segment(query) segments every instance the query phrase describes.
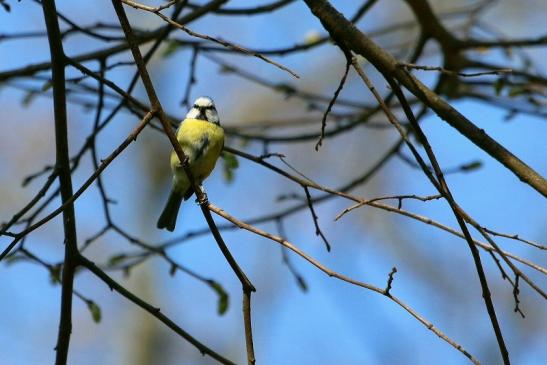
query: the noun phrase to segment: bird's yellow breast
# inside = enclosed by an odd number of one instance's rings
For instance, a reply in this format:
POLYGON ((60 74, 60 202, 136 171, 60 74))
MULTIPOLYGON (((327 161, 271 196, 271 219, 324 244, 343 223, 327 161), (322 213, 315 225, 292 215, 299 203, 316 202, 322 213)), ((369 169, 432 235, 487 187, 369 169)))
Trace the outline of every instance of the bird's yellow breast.
MULTIPOLYGON (((224 131, 222 127, 213 123, 207 121, 195 119, 185 119, 181 124, 177 132, 177 139, 188 159, 191 171, 197 183, 201 183, 211 172, 214 168, 223 146, 224 142, 224 131)), ((180 164, 178 157, 174 151, 171 155, 171 167, 175 175, 175 187, 179 190, 184 190, 189 186, 189 182, 180 164)))
POLYGON ((207 135, 214 140, 219 141, 223 141, 224 137, 224 132, 223 128, 216 124, 207 121, 196 119, 185 119, 181 124, 181 125, 177 132, 177 138, 181 144, 181 145, 190 141, 196 141, 200 139, 203 135, 207 135))

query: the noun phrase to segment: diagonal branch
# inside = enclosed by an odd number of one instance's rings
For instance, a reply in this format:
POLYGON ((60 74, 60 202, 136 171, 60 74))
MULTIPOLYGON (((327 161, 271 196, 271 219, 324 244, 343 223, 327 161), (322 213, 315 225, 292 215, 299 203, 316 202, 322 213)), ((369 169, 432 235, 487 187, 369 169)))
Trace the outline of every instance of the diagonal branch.
POLYGON ((111 0, 127 40, 144 86, 153 109, 157 110, 159 120, 173 147, 177 156, 182 163, 183 168, 190 181, 192 188, 196 194, 205 218, 218 245, 226 259, 240 281, 242 286, 244 298, 243 305, 243 312, 248 364, 254 364, 255 360, 252 337, 251 326, 250 301, 250 295, 255 289, 235 260, 229 251, 221 236, 207 207, 208 202, 206 194, 202 190, 196 183, 188 163, 188 160, 179 144, 173 131, 169 120, 163 109, 154 87, 130 25, 121 0, 111 0))
POLYGON ((398 61, 390 54, 365 35, 340 13, 326 0, 304 0, 314 15, 319 18, 324 26, 338 45, 363 56, 369 61, 387 78, 393 78, 399 82, 424 103, 433 110, 444 120, 476 145, 510 170, 522 181, 529 185, 541 194, 547 198, 547 181, 537 172, 488 135, 485 131, 474 124, 438 95, 405 70, 398 65, 398 61))
MULTIPOLYGON (((30 76, 41 71, 49 70, 52 66, 51 62, 47 61, 38 63, 30 64, 21 68, 0 72, 0 81, 4 81, 16 77, 30 76)), ((126 42, 110 47, 94 51, 87 52, 73 57, 75 61, 82 62, 99 59, 115 55, 127 51, 129 48, 128 44, 126 42)), ((217 9, 229 0, 211 0, 193 11, 182 16, 176 21, 180 24, 187 24, 199 18, 213 10, 217 9)), ((137 41, 139 45, 149 42, 156 39, 169 29, 170 25, 166 25, 147 33, 139 37, 137 41)))
POLYGON ((0 261, 12 250, 14 246, 31 232, 48 222, 61 213, 66 209, 73 204, 75 200, 79 198, 118 155, 122 153, 129 144, 136 139, 139 134, 156 113, 153 111, 149 111, 144 117, 134 130, 127 137, 107 158, 103 159, 99 167, 83 184, 77 191, 58 208, 39 221, 26 228, 22 231, 16 234, 14 239, 7 248, 0 253, 0 261))
POLYGON ((232 50, 251 56, 258 58, 282 70, 287 72, 296 78, 300 78, 300 76, 287 67, 280 64, 257 52, 252 51, 228 41, 218 38, 213 37, 193 31, 181 24, 171 19, 160 12, 161 9, 149 7, 130 0, 120 0, 124 3, 135 8, 150 12, 158 16, 170 25, 183 31, 189 35, 197 38, 214 42, 232 50))
POLYGON ((198 349, 202 354, 211 356, 214 359, 223 364, 234 364, 234 363, 215 352, 197 340, 172 321, 157 308, 144 301, 129 291, 119 284, 98 267, 94 263, 83 256, 79 256, 78 259, 81 265, 90 271, 105 283, 112 290, 114 290, 148 312, 159 320, 198 349))
POLYGON ((372 291, 385 296, 392 300, 400 306, 435 334, 459 351, 475 364, 480 364, 478 360, 475 358, 460 345, 451 339, 400 299, 394 296, 388 291, 367 283, 350 278, 335 271, 325 266, 315 259, 307 254, 285 239, 262 230, 244 222, 232 216, 221 209, 209 203, 207 208, 227 220, 236 226, 276 242, 291 250, 303 258, 311 264, 329 276, 340 280, 372 291))
POLYGON ((446 200, 449 204, 459 225, 471 251, 478 275, 482 290, 482 294, 498 343, 503 360, 506 365, 510 364, 509 356, 493 304, 488 284, 478 249, 475 245, 466 224, 463 212, 454 199, 427 138, 419 125, 398 84, 391 78, 386 79, 403 107, 404 112, 412 126, 417 137, 423 146, 432 165, 435 177, 426 164, 409 140, 406 133, 379 94, 354 57, 353 62, 354 68, 380 104, 389 121, 394 125, 404 139, 425 174, 438 191, 446 200))

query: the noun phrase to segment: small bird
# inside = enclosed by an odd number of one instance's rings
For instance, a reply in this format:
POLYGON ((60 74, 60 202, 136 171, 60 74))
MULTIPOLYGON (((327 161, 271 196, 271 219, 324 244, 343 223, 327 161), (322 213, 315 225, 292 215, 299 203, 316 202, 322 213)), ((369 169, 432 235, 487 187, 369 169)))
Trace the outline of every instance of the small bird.
MULTIPOLYGON (((188 163, 196 184, 200 185, 210 174, 214 168, 224 144, 224 131, 221 126, 218 114, 212 99, 208 97, 203 96, 196 99, 193 106, 181 123, 176 133, 177 140, 188 159, 188 163)), ((166 205, 157 222, 157 229, 166 229, 172 232, 175 228, 178 212, 183 199, 187 200, 193 195, 194 191, 178 157, 174 150, 170 157, 170 164, 174 175, 170 194, 166 205)))

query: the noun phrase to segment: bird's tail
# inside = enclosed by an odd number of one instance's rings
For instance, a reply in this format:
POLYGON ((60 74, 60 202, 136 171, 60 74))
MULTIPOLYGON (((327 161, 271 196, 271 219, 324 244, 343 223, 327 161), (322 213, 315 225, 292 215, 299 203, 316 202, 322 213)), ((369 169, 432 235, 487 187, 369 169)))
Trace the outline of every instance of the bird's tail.
POLYGON ((183 195, 173 190, 172 190, 168 199, 167 203, 160 216, 157 223, 157 228, 160 229, 166 228, 168 230, 172 232, 174 230, 176 223, 178 212, 183 199, 183 195))

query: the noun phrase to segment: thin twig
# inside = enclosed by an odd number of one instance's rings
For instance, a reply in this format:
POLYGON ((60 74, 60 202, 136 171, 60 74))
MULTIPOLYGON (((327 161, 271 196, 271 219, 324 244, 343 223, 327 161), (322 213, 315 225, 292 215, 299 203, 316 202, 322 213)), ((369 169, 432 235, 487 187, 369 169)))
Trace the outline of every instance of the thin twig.
POLYGON ((243 47, 227 41, 204 34, 198 33, 189 29, 183 25, 171 19, 160 12, 151 10, 146 6, 130 0, 120 0, 124 3, 135 8, 151 12, 159 17, 169 24, 183 31, 189 35, 198 38, 214 42, 228 48, 244 54, 256 57, 282 70, 287 72, 297 79, 301 77, 297 73, 275 61, 259 53, 247 49, 243 47))
POLYGON ((236 364, 225 358, 200 342, 176 324, 168 317, 161 312, 160 309, 149 304, 132 293, 119 284, 98 267, 91 261, 80 255, 79 260, 80 264, 91 272, 105 283, 112 290, 114 290, 138 306, 142 308, 159 320, 176 333, 197 348, 203 355, 207 355, 223 364, 236 364))
POLYGON ((190 96, 192 87, 196 82, 196 75, 195 77, 196 69, 196 64, 198 56, 199 51, 197 47, 193 47, 190 63, 189 79, 188 79, 183 99, 182 98, 181 104, 185 105, 190 110, 190 96))
POLYGON ((345 84, 350 68, 352 60, 348 59, 345 66, 345 70, 343 75, 336 90, 323 115, 321 123, 321 133, 318 141, 315 146, 316 152, 322 144, 322 142, 325 136, 326 121, 329 113, 336 102, 339 94, 342 90, 345 84))
POLYGON ((516 275, 515 279, 515 283, 513 291, 513 298, 514 296, 515 305, 514 312, 518 312, 522 317, 523 318, 525 318, 525 316, 519 306, 520 302, 519 297, 520 290, 519 289, 519 275, 516 275))
POLYGON ((400 62, 398 66, 410 69, 415 69, 425 71, 437 71, 444 74, 461 76, 462 77, 474 77, 488 75, 499 75, 504 74, 511 73, 514 71, 509 68, 502 68, 489 71, 470 73, 459 72, 451 70, 446 69, 442 67, 431 66, 419 65, 410 63, 400 62))
POLYGON ((537 248, 543 250, 547 250, 547 246, 541 244, 530 240, 521 238, 518 234, 508 234, 495 231, 492 230, 485 227, 483 227, 484 231, 494 236, 502 237, 518 241, 537 248))
POLYGON ((384 200, 390 200, 394 199, 398 200, 398 209, 401 209, 402 205, 402 201, 406 199, 411 199, 418 200, 424 202, 435 200, 442 198, 438 193, 437 195, 423 196, 425 197, 414 195, 404 195, 388 196, 375 198, 360 202, 345 209, 340 213, 336 216, 334 220, 337 221, 343 217, 346 214, 350 212, 355 209, 359 208, 365 205, 369 205, 371 203, 384 200))
POLYGON ((209 203, 208 208, 216 214, 231 222, 236 226, 279 243, 297 254, 330 277, 333 277, 346 282, 372 291, 384 295, 392 300, 400 306, 420 322, 428 329, 459 351, 475 364, 481 363, 469 353, 460 345, 448 337, 431 323, 420 315, 405 303, 398 298, 391 295, 386 295, 385 290, 370 284, 350 278, 337 272, 332 270, 310 256, 288 241, 282 238, 269 233, 248 224, 230 215, 221 209, 209 203))
POLYGON ((385 290, 384 289, 384 294, 387 296, 391 296, 390 292, 394 278, 395 273, 397 273, 397 268, 394 266, 388 276, 388 278, 385 290))
MULTIPOLYGON (((382 165, 388 161, 390 156, 393 156, 400 146, 400 142, 397 142, 367 173, 355 180, 337 189, 334 189, 320 185, 308 179, 303 179, 280 169, 257 156, 225 146, 224 149, 229 152, 241 157, 257 163, 294 182, 326 193, 323 196, 313 199, 315 203, 337 196, 359 203, 368 201, 361 197, 345 192, 370 178, 382 165)), ((372 201, 369 205, 389 212, 396 213, 426 224, 431 225, 444 231, 461 238, 465 238, 462 233, 452 228, 427 217, 385 204, 372 201)), ((284 211, 259 217, 253 219, 253 224, 271 221, 293 214, 308 207, 306 202, 302 204, 288 208, 284 211)), ((547 269, 537 264, 506 251, 501 251, 505 257, 511 258, 540 272, 547 275, 547 269)), ((477 240, 472 241, 478 246, 487 251, 499 251, 493 246, 477 240)), ((527 280, 527 283, 535 290, 543 296, 544 292, 532 282, 527 280)), ((173 244, 172 240, 169 244, 173 244)))
POLYGON ((481 261, 479 252, 474 243, 463 216, 461 208, 457 205, 444 178, 443 174, 427 138, 421 129, 413 114, 412 109, 406 103, 406 99, 399 86, 390 76, 384 75, 400 102, 407 117, 426 152, 435 172, 435 177, 431 172, 419 154, 410 142, 396 118, 384 102, 354 57, 353 65, 359 75, 367 86, 371 91, 388 118, 400 133, 427 177, 435 187, 443 196, 449 204, 470 248, 481 286, 482 294, 489 317, 495 333, 496 338, 504 364, 509 365, 510 362, 508 353, 492 300, 485 273, 481 261))
MULTIPOLYGON (((244 295, 250 295, 255 289, 238 265, 230 253, 219 232, 210 213, 206 208, 207 202, 207 196, 200 186, 197 185, 191 170, 186 156, 174 133, 155 90, 144 61, 141 54, 124 9, 122 5, 122 0, 111 0, 127 40, 144 86, 151 104, 158 111, 158 116, 163 128, 173 147, 178 158, 182 163, 183 170, 188 178, 200 204, 203 214, 218 245, 229 264, 236 274, 242 285, 244 295)), ((251 329, 250 316, 250 299, 249 306, 245 308, 244 322, 246 335, 251 341, 246 341, 247 347, 248 360, 254 362, 254 356, 252 344, 252 334, 248 329, 251 329), (253 354, 252 358, 249 354, 253 354)), ((184 27, 168 18, 162 15, 162 19, 166 20, 172 25, 178 27, 184 27)))
POLYGON ((0 261, 8 254, 19 241, 31 232, 48 222, 62 212, 84 193, 87 189, 95 180, 126 147, 137 138, 138 135, 144 128, 155 114, 155 112, 151 111, 146 114, 139 124, 128 136, 107 158, 103 159, 99 167, 84 183, 77 191, 58 208, 39 221, 35 223, 16 234, 16 237, 0 255, 0 261))
MULTIPOLYGON (((284 264, 288 267, 289 271, 294 277, 300 289, 304 292, 308 292, 308 286, 305 280, 302 276, 297 270, 290 258, 287 252, 288 249, 284 246, 281 246, 282 260, 284 264)), ((282 219, 276 219, 276 225, 279 236, 287 240, 287 235, 284 228, 282 219)))
POLYGON ((310 210, 315 227, 315 233, 316 235, 321 237, 325 245, 326 249, 330 252, 331 248, 330 244, 321 230, 319 226, 317 213, 316 215, 313 205, 312 200, 312 199, 307 186, 303 186, 306 196, 307 203, 310 210))

